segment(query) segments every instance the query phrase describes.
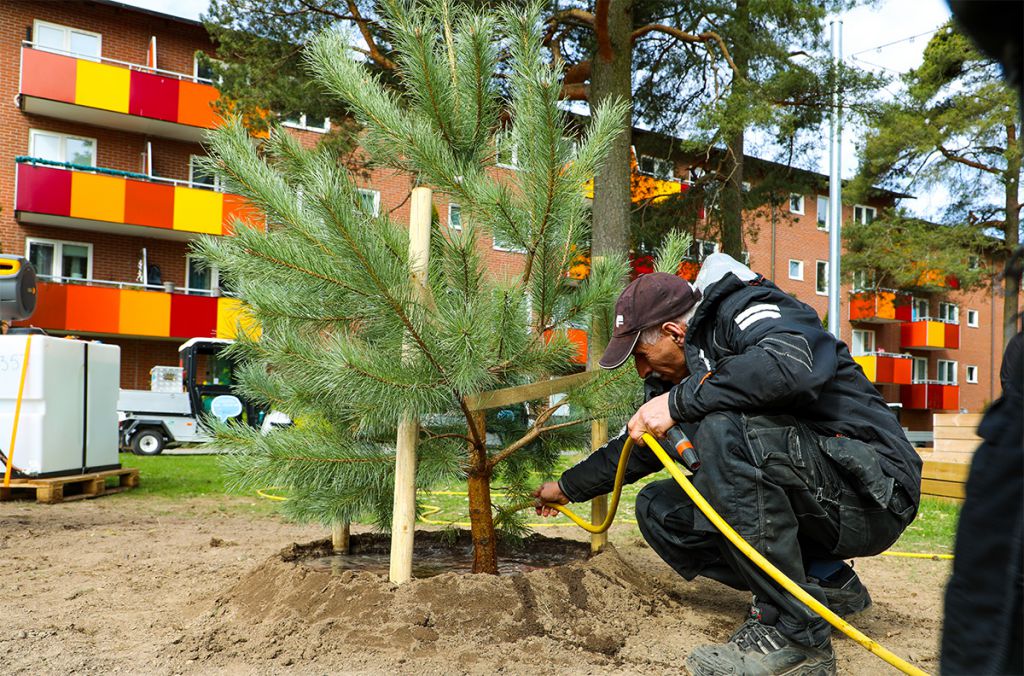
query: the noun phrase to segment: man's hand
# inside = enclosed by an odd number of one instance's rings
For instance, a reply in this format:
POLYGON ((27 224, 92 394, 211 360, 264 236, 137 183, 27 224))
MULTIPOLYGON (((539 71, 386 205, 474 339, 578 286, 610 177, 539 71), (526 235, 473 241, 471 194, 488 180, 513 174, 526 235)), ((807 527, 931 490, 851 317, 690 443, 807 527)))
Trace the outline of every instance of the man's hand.
POLYGON ((534 491, 533 495, 536 499, 535 508, 537 514, 544 517, 555 516, 559 513, 556 509, 546 505, 545 503, 567 504, 569 500, 564 494, 556 481, 550 481, 542 484, 534 491))
POLYGON ((643 405, 630 420, 627 427, 630 436, 634 442, 642 446, 644 445, 642 438, 643 433, 649 433, 658 438, 663 438, 666 432, 678 423, 670 416, 668 400, 669 393, 665 393, 652 399, 643 405))

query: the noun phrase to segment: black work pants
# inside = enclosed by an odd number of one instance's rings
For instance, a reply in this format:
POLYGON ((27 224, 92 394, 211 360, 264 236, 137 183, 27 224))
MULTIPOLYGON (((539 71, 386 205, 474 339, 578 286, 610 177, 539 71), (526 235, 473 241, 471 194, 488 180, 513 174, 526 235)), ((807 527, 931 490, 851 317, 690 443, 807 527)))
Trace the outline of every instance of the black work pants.
MULTIPOLYGON (((904 491, 882 472, 873 447, 863 442, 843 437, 822 437, 791 416, 748 416, 736 413, 715 413, 703 419, 691 437, 702 464, 691 481, 721 516, 753 547, 820 602, 826 602, 821 587, 807 580, 805 569, 808 561, 874 555, 890 547, 917 512, 904 491)), ((830 626, 761 571, 721 535, 672 479, 649 483, 640 493, 635 507, 640 530, 654 550, 686 580, 701 574, 738 589, 748 590, 780 609, 779 630, 790 638, 805 645, 820 645, 830 636, 830 626)))

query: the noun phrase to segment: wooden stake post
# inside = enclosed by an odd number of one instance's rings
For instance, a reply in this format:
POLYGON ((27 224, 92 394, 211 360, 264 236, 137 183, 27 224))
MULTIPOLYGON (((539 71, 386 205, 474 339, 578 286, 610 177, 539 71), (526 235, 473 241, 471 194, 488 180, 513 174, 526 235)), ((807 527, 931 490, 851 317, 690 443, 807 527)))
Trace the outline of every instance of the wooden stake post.
MULTIPOLYGON (((591 373, 601 368, 598 362, 606 347, 608 340, 606 327, 599 326, 600 322, 595 321, 591 327, 588 339, 587 370, 591 373)), ((607 419, 592 421, 591 430, 591 453, 605 445, 608 439, 608 424, 607 419)), ((591 502, 591 522, 596 524, 603 523, 608 513, 608 499, 606 494, 594 498, 591 502)), ((607 532, 591 534, 591 552, 596 553, 604 549, 608 542, 608 536, 607 532)), ((594 257, 592 265, 598 261, 601 257, 594 257)))
MULTIPOLYGON (((411 580, 415 520, 416 516, 415 503, 416 445, 419 431, 418 420, 407 415, 399 425, 397 436, 393 514, 389 578, 392 583, 400 584, 411 580)), ((432 192, 430 188, 418 187, 412 190, 410 220, 410 244, 409 257, 414 288, 419 292, 421 300, 425 300, 430 238, 432 192)))

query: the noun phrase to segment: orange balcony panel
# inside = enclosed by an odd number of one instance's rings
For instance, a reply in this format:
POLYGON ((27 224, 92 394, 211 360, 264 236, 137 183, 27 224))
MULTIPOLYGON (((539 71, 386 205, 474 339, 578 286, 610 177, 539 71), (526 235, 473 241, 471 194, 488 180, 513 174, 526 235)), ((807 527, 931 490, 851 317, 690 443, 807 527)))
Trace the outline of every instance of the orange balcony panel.
POLYGON ((166 337, 170 336, 171 294, 152 291, 130 290, 120 291, 119 320, 119 334, 130 335, 160 337, 166 337))
POLYGON ((903 385, 912 383, 912 369, 913 363, 912 359, 904 358, 892 358, 893 364, 892 379, 890 382, 903 385))
POLYGON ((37 303, 35 312, 28 320, 15 323, 20 326, 33 326, 45 329, 63 329, 67 322, 67 285, 45 282, 38 282, 37 287, 37 303))
POLYGON ((74 104, 127 114, 129 110, 130 86, 130 71, 122 67, 78 59, 77 64, 74 104))
POLYGON ((18 211, 66 216, 71 212, 72 172, 65 170, 21 163, 17 168, 17 196, 15 208, 18 211))
POLYGON ((223 200, 222 232, 226 235, 233 234, 232 225, 234 221, 242 221, 255 228, 261 229, 262 218, 261 213, 249 200, 239 195, 224 193, 223 200))
MULTIPOLYGON (((901 325, 901 347, 911 349, 941 349, 945 348, 956 349, 951 345, 947 345, 947 327, 952 326, 943 322, 931 320, 921 320, 912 322, 906 322, 901 325)), ((959 341, 959 333, 957 325, 953 325, 956 329, 955 346, 958 347, 959 341)))
POLYGON ((853 357, 855 361, 860 365, 869 381, 882 384, 911 384, 912 359, 901 355, 885 354, 871 354, 853 357))
POLYGON ((65 330, 71 332, 117 334, 119 330, 120 291, 115 288, 94 287, 75 285, 67 285, 67 318, 65 330))
POLYGON ((167 229, 173 229, 174 199, 174 187, 170 185, 165 185, 130 179, 126 181, 124 221, 127 223, 137 225, 167 229))
POLYGON ((875 292, 859 292, 851 295, 849 310, 850 321, 873 322, 883 323, 910 320, 910 299, 908 295, 885 290, 880 290, 875 292))
POLYGON ((586 330, 571 327, 568 331, 569 340, 576 346, 577 350, 576 354, 572 362, 585 365, 587 363, 588 347, 588 338, 586 330))
POLYGON ((200 337, 215 337, 217 329, 218 299, 213 297, 191 296, 180 294, 171 294, 170 326, 169 331, 171 337, 181 338, 200 337))
POLYGON ((944 331, 944 345, 946 349, 959 349, 960 345, 960 329, 959 324, 945 324, 944 331))
POLYGON ((125 210, 126 180, 118 177, 80 172, 73 172, 72 176, 70 217, 117 223, 125 223, 125 210))
POLYGON ((22 49, 21 94, 62 102, 74 102, 77 70, 75 58, 34 49, 22 49))
POLYGON ((213 86, 184 81, 179 81, 177 123, 206 128, 212 128, 221 121, 213 106, 214 102, 219 98, 219 93, 213 86))
POLYGON ((139 71, 131 71, 129 105, 129 114, 173 122, 177 121, 178 113, 179 80, 139 71))

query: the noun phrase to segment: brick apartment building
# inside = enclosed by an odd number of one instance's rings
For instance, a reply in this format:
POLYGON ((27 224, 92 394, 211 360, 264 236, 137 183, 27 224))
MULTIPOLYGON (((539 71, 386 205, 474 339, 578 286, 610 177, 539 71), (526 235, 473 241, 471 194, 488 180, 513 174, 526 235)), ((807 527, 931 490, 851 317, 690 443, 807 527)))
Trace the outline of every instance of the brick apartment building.
MULTIPOLYGON (((219 94, 200 71, 194 54, 213 49, 201 23, 101 0, 50 2, 7 0, 0 5, 0 249, 29 256, 41 276, 39 306, 30 323, 53 334, 94 337, 122 347, 122 387, 147 389, 152 366, 177 364, 177 345, 194 336, 233 337, 239 302, 220 292, 216 270, 202 270, 189 255, 189 241, 202 234, 228 236, 231 219, 249 214, 243 198, 220 191, 216 181, 195 165, 204 133, 219 122, 211 104, 219 94)), ((929 430, 932 410, 979 410, 998 395, 1001 305, 990 290, 943 299, 883 294, 878 303, 859 297, 854 322, 843 321, 842 336, 889 402, 902 402, 904 426, 929 430)), ((757 213, 757 232, 746 237, 750 265, 823 314, 827 307, 828 232, 823 229, 825 187, 820 194, 795 195, 774 214, 757 213)), ((407 220, 411 177, 385 170, 372 170, 364 181, 365 198, 400 221, 407 220)), ((678 157, 657 157, 640 151, 638 173, 657 174, 656 189, 682 191, 692 164, 678 157)), ((522 255, 491 241, 484 241, 486 259, 497 275, 521 272, 522 255)), ((307 145, 329 129, 330 121, 301 118, 287 125, 307 145)), ((869 204, 844 207, 844 218, 870 218, 896 196, 883 194, 869 204)), ((437 194, 435 203, 442 225, 459 228, 459 207, 437 194)), ((497 178, 516 168, 514 151, 495 172, 497 178)), ((709 241, 694 247, 698 258, 715 249, 709 241)), ((844 288, 844 314, 850 312, 849 289, 844 288)))

